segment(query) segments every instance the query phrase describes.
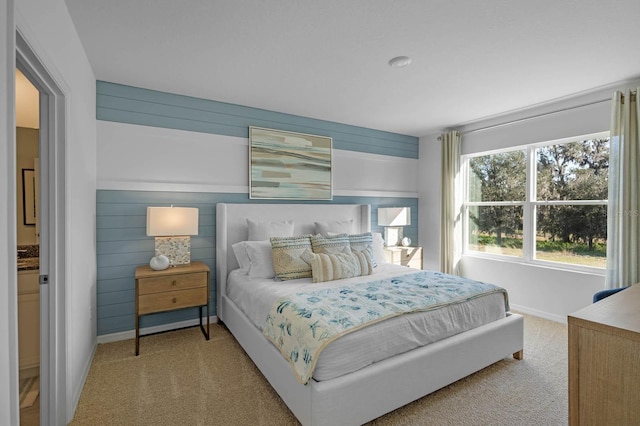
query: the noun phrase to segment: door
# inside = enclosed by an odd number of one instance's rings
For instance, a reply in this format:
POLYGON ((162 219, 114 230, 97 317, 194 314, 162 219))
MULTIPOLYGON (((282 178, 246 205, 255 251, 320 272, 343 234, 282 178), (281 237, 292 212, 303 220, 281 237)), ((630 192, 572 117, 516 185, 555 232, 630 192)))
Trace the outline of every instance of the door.
POLYGON ((67 415, 65 315, 64 264, 65 242, 64 232, 65 216, 65 184, 64 180, 65 160, 64 150, 65 144, 65 95, 18 30, 16 34, 16 66, 31 82, 39 92, 39 136, 38 187, 37 208, 39 243, 40 351, 40 415, 39 424, 44 425, 67 424, 67 415))
POLYGON ((18 338, 20 423, 23 426, 35 426, 40 424, 40 305, 38 228, 37 224, 40 213, 38 208, 39 166, 40 127, 39 123, 40 95, 38 90, 20 70, 16 68, 16 147, 15 151, 17 203, 16 237, 18 256, 17 288, 18 298, 18 338))

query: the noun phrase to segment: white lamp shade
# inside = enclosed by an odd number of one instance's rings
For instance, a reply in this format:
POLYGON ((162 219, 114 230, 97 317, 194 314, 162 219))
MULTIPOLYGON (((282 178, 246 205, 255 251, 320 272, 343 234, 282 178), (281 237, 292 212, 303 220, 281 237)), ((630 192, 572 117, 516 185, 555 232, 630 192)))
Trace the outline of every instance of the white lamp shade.
POLYGON ((397 208, 378 208, 378 226, 406 226, 411 224, 410 211, 410 207, 401 207, 397 208))
POLYGON ((147 225, 146 232, 148 236, 179 236, 198 235, 198 208, 176 207, 147 207, 147 225))

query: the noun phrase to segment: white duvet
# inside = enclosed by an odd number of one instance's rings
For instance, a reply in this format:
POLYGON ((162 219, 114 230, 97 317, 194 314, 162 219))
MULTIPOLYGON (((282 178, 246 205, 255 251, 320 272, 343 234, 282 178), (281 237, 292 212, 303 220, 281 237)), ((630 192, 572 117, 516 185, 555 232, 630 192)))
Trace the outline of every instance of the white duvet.
MULTIPOLYGON (((358 370, 371 364, 505 317, 504 295, 496 293, 439 309, 394 317, 346 335, 333 342, 324 349, 318 360, 313 377, 317 381, 328 380, 358 370)), ((227 295, 261 331, 272 305, 280 297, 305 289, 312 285, 316 288, 329 287, 338 284, 343 285, 345 280, 313 284, 310 278, 286 281, 276 281, 272 279, 252 279, 238 270, 230 272, 227 286, 227 295)), ((374 275, 348 279, 360 282, 416 272, 411 268, 390 264, 382 264, 377 267, 374 275)))

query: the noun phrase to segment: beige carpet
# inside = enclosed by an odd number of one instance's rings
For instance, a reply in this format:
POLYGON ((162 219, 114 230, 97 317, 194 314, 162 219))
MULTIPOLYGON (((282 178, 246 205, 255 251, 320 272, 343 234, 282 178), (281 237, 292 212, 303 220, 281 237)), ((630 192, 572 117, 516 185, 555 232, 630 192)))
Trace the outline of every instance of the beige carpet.
MULTIPOLYGON (((141 338, 139 358, 134 356, 135 342, 131 340, 99 345, 73 421, 71 425, 294 425, 298 422, 224 327, 214 324, 211 331, 211 340, 206 342, 198 327, 141 338)), ((371 422, 373 425, 567 425, 567 326, 526 315, 524 360, 505 359, 477 373, 371 422)))

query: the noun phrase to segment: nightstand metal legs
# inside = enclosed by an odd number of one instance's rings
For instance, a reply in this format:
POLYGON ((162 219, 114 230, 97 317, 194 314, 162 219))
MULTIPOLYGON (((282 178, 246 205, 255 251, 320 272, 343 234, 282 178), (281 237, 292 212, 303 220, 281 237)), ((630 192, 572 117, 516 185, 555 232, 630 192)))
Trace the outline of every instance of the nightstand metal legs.
POLYGON ((209 309, 208 305, 204 305, 206 306, 201 306, 199 307, 200 327, 204 336, 205 336, 206 340, 210 340, 210 320, 209 309), (203 326, 202 315, 202 311, 203 307, 206 307, 206 321, 207 325, 206 332, 203 326))
MULTIPOLYGON (((208 305, 199 306, 199 326, 203 334, 207 341, 210 340, 210 322, 209 309, 208 305), (203 319, 203 308, 206 308, 206 331, 205 329, 203 319)), ((137 357, 139 354, 139 341, 140 337, 161 333, 164 333, 162 332, 149 333, 141 336, 139 333, 139 318, 136 314, 136 336, 135 340, 136 345, 135 354, 137 357)), ((163 332, 174 331, 172 330, 167 330, 163 332)))

